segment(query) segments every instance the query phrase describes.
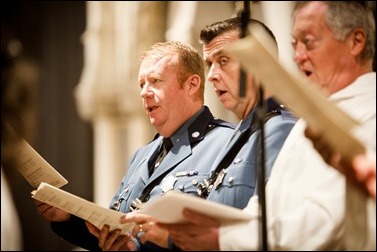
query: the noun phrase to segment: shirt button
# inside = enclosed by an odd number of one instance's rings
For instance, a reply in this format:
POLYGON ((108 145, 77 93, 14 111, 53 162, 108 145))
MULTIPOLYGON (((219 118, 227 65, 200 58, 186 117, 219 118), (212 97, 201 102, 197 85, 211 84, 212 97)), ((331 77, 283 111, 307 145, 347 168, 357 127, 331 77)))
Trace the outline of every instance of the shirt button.
POLYGON ((200 133, 197 131, 192 133, 192 137, 195 138, 199 137, 200 133))
POLYGON ((193 185, 197 185, 198 183, 199 182, 195 179, 193 179, 192 182, 193 185))

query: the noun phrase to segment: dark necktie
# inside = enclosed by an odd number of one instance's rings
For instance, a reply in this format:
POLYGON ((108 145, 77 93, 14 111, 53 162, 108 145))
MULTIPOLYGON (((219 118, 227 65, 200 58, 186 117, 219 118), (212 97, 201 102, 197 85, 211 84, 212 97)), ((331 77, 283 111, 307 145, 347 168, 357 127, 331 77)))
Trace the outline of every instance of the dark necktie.
POLYGON ((171 142, 170 138, 164 138, 162 144, 162 145, 160 148, 159 153, 156 159, 152 164, 149 170, 150 176, 156 170, 164 158, 173 146, 172 142, 171 142))

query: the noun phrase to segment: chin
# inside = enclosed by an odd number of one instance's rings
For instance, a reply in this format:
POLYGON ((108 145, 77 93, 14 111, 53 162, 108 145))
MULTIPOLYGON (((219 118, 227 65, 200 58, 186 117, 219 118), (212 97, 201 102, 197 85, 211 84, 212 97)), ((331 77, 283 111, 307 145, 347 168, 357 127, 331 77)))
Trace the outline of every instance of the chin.
POLYGON ((234 105, 228 102, 229 103, 225 102, 224 101, 223 106, 224 108, 229 111, 233 112, 234 110, 234 105))

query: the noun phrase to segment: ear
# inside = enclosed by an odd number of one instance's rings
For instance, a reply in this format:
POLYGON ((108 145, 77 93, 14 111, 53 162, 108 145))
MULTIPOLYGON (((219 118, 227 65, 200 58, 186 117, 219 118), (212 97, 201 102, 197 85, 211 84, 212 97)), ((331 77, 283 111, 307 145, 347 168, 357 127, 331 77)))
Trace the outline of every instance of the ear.
POLYGON ((200 87, 201 82, 201 78, 197 74, 193 74, 195 75, 190 76, 186 81, 188 85, 188 91, 190 96, 196 94, 198 91, 200 87))
POLYGON ((351 52, 351 54, 355 56, 360 55, 363 50, 364 50, 366 42, 366 34, 364 30, 359 28, 357 29, 356 29, 352 32, 350 37, 352 45, 351 52))

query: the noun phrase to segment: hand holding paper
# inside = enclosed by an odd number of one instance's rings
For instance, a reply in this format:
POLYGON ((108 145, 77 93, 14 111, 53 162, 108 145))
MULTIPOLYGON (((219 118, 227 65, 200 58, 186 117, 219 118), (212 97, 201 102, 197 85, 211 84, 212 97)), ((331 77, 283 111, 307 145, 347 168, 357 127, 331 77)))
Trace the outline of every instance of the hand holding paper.
POLYGON ((179 192, 171 190, 160 197, 146 203, 142 203, 139 205, 140 213, 148 214, 155 218, 162 223, 182 223, 186 221, 182 213, 183 209, 186 208, 190 209, 202 214, 207 215, 217 220, 222 224, 233 223, 239 221, 246 221, 250 219, 251 215, 245 212, 240 209, 203 199, 202 198, 179 192))
POLYGON ((15 160, 17 168, 24 177, 33 187, 38 189, 32 192, 32 198, 56 207, 90 222, 98 228, 101 229, 105 223, 110 226, 110 231, 118 228, 122 230, 121 234, 124 234, 133 228, 133 223, 125 224, 121 225, 119 222, 120 218, 124 214, 111 209, 102 207, 94 203, 62 190, 58 189, 69 182, 33 149, 26 141, 22 139, 17 147, 17 159, 15 160))
POLYGON ((50 185, 46 183, 42 182, 38 188, 38 189, 32 192, 32 196, 33 198, 53 206, 64 210, 83 219, 88 221, 100 229, 106 224, 110 226, 110 231, 113 231, 115 229, 121 229, 121 234, 125 234, 130 231, 133 227, 134 223, 120 224, 120 217, 125 214, 108 208, 103 207, 72 194, 50 185))

